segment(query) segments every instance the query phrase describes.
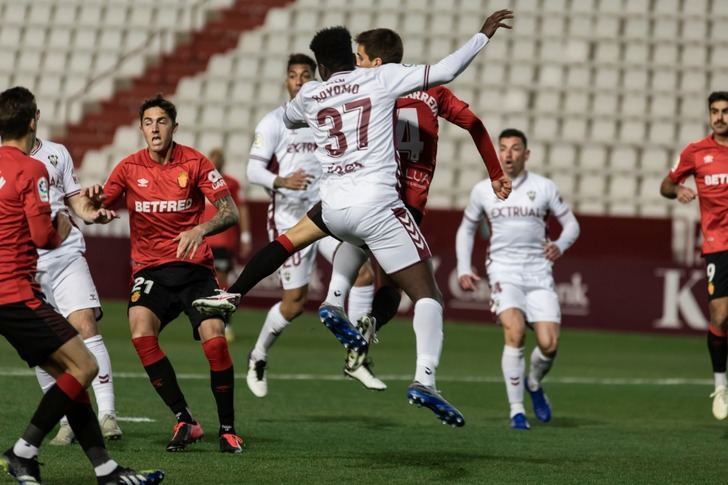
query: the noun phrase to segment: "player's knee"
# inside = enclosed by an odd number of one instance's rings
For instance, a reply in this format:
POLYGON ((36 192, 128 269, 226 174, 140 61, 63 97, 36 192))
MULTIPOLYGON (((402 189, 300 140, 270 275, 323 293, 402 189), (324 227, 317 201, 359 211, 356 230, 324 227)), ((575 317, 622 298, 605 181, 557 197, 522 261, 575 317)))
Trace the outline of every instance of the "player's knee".
POLYGON ((354 283, 354 286, 357 287, 369 286, 373 284, 374 277, 370 268, 368 264, 364 264, 359 270, 357 277, 354 283))
POLYGON ((75 376, 84 387, 88 387, 99 372, 99 366, 94 356, 89 351, 78 364, 78 368, 79 374, 75 376))
POLYGON ((286 320, 291 321, 298 317, 299 315, 303 313, 304 307, 304 300, 300 299, 282 303, 280 309, 281 314, 286 320))
POLYGON ((558 351, 558 339, 554 337, 547 340, 543 342, 539 342, 539 347, 543 355, 550 358, 554 358, 558 351))

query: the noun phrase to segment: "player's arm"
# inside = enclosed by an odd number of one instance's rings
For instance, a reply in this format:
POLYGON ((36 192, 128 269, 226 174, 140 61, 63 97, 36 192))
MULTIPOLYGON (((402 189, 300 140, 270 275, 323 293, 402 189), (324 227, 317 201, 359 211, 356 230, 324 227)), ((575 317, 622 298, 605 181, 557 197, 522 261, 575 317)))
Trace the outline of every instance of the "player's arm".
POLYGON ((474 243, 474 236, 483 217, 484 211, 480 201, 483 197, 478 194, 478 184, 473 189, 470 196, 470 200, 464 212, 461 223, 456 233, 456 250, 458 281, 461 288, 465 291, 474 291, 480 278, 472 266, 472 254, 474 243))
POLYGON ((414 91, 423 90, 450 82, 463 72, 475 57, 485 46, 499 28, 512 28, 503 21, 513 18, 513 13, 509 10, 499 10, 487 18, 480 31, 473 36, 470 40, 457 50, 435 64, 429 65, 410 66, 394 64, 388 64, 378 68, 378 76, 387 91, 395 97, 400 97, 414 91))
MULTIPOLYGON (((88 189, 92 189, 93 193, 93 186, 82 192, 78 192, 66 198, 66 203, 78 217, 82 219, 85 223, 90 224, 94 223, 105 224, 110 222, 117 217, 115 211, 101 207, 97 209, 93 200, 88 196, 88 189)), ((102 186, 96 186, 96 193, 103 193, 102 186)))
POLYGON ((274 190, 278 188, 285 188, 293 190, 304 190, 308 185, 310 176, 304 171, 300 169, 285 177, 279 176, 268 169, 269 164, 275 155, 275 148, 279 144, 284 128, 281 124, 281 119, 272 113, 265 116, 256 127, 255 134, 255 139, 251 148, 246 173, 249 182, 263 187, 269 190, 274 190))
POLYGON ((54 222, 50 218, 51 210, 49 199, 49 177, 46 169, 41 162, 29 163, 20 175, 18 181, 19 192, 23 202, 23 208, 27 221, 32 241, 35 246, 42 249, 53 249, 59 246, 71 231, 72 226, 70 220, 66 214, 58 213, 54 222))
POLYGON ((549 261, 554 261, 563 255, 567 249, 573 245, 580 233, 580 227, 576 218, 571 210, 560 195, 556 187, 553 183, 550 190, 551 194, 549 200, 549 209, 557 218, 562 228, 559 238, 555 241, 547 241, 544 245, 544 255, 549 261))
POLYGON ((688 177, 695 174, 695 167, 692 146, 688 145, 681 153, 679 158, 661 184, 660 189, 660 194, 664 197, 670 199, 676 199, 682 203, 688 203, 696 198, 697 194, 690 188, 683 185, 684 180, 688 177))
POLYGON ((448 89, 442 93, 451 98, 445 106, 454 108, 443 111, 444 118, 469 132, 487 169, 494 192, 499 199, 504 200, 509 196, 512 189, 511 180, 503 173, 498 156, 486 127, 477 115, 471 111, 466 103, 454 96, 448 89))
POLYGON ((173 241, 178 241, 177 258, 192 258, 203 241, 204 237, 216 234, 238 223, 238 212, 237 207, 230 193, 226 192, 227 193, 211 203, 217 208, 217 213, 209 220, 198 225, 189 230, 181 232, 173 241))

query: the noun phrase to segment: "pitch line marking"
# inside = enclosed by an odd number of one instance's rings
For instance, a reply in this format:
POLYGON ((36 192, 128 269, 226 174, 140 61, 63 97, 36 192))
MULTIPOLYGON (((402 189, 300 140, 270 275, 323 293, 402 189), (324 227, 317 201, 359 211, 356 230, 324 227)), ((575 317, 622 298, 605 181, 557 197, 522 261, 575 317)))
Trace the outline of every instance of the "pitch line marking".
MULTIPOLYGON (((643 385, 672 386, 689 385, 708 386, 713 385, 713 379, 677 378, 673 377, 657 378, 596 378, 572 376, 573 377, 549 377, 547 383, 552 384, 598 385, 621 385, 634 386, 643 385)), ((349 380, 345 376, 337 374, 269 374, 267 378, 272 380, 307 381, 323 380, 328 381, 338 381, 349 380)), ((502 383, 504 379, 500 376, 454 376, 445 374, 436 376, 439 382, 492 383, 502 383)), ((0 377, 26 377, 35 376, 33 369, 0 367, 0 377)), ((141 372, 118 372, 113 374, 113 379, 148 379, 148 374, 141 372)), ((209 380, 209 374, 197 373, 178 373, 177 378, 183 380, 209 380)), ((377 376, 385 381, 409 381, 413 379, 412 375, 385 374, 377 376)), ((244 379, 246 374, 236 374, 237 379, 244 379)))

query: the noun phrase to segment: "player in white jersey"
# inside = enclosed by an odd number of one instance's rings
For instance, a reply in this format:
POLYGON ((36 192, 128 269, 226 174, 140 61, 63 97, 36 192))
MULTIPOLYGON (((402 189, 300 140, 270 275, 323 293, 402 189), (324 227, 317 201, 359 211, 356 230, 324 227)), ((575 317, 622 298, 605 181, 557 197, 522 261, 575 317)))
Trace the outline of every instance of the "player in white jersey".
MULTIPOLYGON (((414 302, 414 328, 416 336, 417 361, 414 381, 408 388, 407 395, 410 402, 426 406, 443 422, 456 426, 464 426, 464 416, 436 392, 435 375, 442 348, 442 298, 434 278, 427 242, 399 197, 397 189, 397 160, 394 144, 394 117, 396 99, 410 92, 449 82, 462 72, 500 27, 510 28, 502 22, 513 17, 511 11, 503 10, 490 15, 480 31, 458 50, 436 64, 415 66, 388 64, 377 68, 357 69, 351 47, 351 34, 343 27, 328 28, 317 33, 310 46, 315 55, 323 82, 312 81, 303 86, 296 97, 285 106, 284 119, 289 127, 307 125, 311 127, 317 147, 316 157, 323 168, 321 183, 321 205, 285 234, 256 254, 227 294, 197 300, 194 304, 199 311, 234 309, 240 294, 244 294, 292 253, 329 234, 358 245, 366 244, 382 268, 414 302)), ((360 332, 350 324, 342 308, 323 304, 320 310, 322 321, 344 345, 361 349, 360 355, 365 358, 367 345, 360 332)))
POLYGON ((466 291, 473 291, 480 279, 471 266, 473 237, 481 220, 485 218, 490 226, 490 245, 486 266, 491 291, 492 309, 504 328, 505 344, 502 356, 502 368, 510 407, 511 427, 515 429, 530 429, 523 404, 524 389, 528 390, 532 400, 535 415, 542 423, 551 420, 551 408, 541 385, 542 380, 551 368, 558 349, 559 330, 561 317, 559 302, 552 274, 552 265, 574 242, 579 234, 578 222, 551 180, 524 169, 529 156, 526 137, 520 130, 508 129, 499 135, 500 157, 504 172, 512 179, 512 192, 507 200, 498 200, 488 180, 482 181, 475 185, 456 237, 459 286, 466 291), (525 363, 524 352, 526 324, 534 327, 537 343, 532 352, 528 376, 524 382, 525 363), (547 239, 547 220, 550 215, 556 216, 563 229, 557 241, 547 239))
MULTIPOLYGON (((314 155, 316 148, 311 128, 288 129, 283 122, 283 107, 279 107, 264 116, 256 128, 254 141, 250 151, 247 169, 248 180, 267 189, 272 199, 268 209, 268 230, 271 241, 293 227, 319 199, 319 181, 321 174, 321 167, 314 155)), ((248 356, 247 386, 256 397, 264 397, 267 393, 267 371, 268 351, 285 328, 303 312, 308 292, 308 286, 315 264, 317 250, 330 262, 340 241, 327 237, 294 254, 285 262, 279 271, 283 293, 281 301, 272 306, 268 313, 255 345, 248 356)), ((316 66, 314 60, 303 54, 292 54, 288 59, 286 85, 291 100, 296 95, 304 84, 314 78, 316 66)))
MULTIPOLYGON (((38 250, 39 256, 36 277, 47 301, 72 324, 84 340, 87 347, 95 357, 99 366, 99 372, 92 384, 97 404, 99 421, 103 435, 108 439, 121 439, 122 432, 117 423, 116 417, 112 370, 109 355, 101 335, 98 333, 97 322, 102 316, 101 304, 84 255, 86 248, 82 233, 75 225, 69 235, 58 248, 51 250, 38 250)), ((90 200, 81 193, 81 188, 75 175, 73 162, 67 149, 62 145, 45 140, 37 139, 30 156, 44 163, 49 173, 50 197, 52 217, 61 212, 68 213, 69 209, 87 223, 108 223, 114 216, 112 211, 94 209, 90 200)), ((57 445, 70 444, 75 438, 67 420, 63 417, 58 434, 50 443, 57 445)), ((44 392, 55 384, 55 379, 39 367, 36 367, 36 375, 44 392)))

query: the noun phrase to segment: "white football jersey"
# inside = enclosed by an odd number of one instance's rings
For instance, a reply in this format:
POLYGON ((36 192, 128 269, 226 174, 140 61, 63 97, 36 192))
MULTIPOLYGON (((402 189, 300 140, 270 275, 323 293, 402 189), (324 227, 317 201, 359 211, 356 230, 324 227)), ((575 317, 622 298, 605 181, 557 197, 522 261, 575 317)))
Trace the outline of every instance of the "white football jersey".
MULTIPOLYGON (((30 153, 31 157, 42 162, 46 167, 49 175, 51 214, 52 218, 60 211, 71 214, 65 202, 65 198, 78 194, 81 189, 76 176, 72 159, 66 147, 60 144, 45 140, 37 139, 38 143, 30 153)), ((68 236, 58 248, 51 250, 38 249, 39 258, 38 267, 42 266, 46 260, 85 252, 85 243, 81 232, 75 225, 68 236)))
POLYGON ((311 128, 288 129, 283 122, 283 107, 279 107, 264 116, 257 126, 255 132, 255 138, 251 148, 249 158, 266 164, 266 169, 283 177, 288 176, 301 169, 311 176, 311 180, 306 190, 294 190, 283 188, 274 189, 271 194, 272 201, 271 205, 274 210, 276 227, 279 231, 292 227, 305 215, 309 208, 320 200, 319 183, 321 176, 321 166, 315 156, 316 146, 311 128))
POLYGON ((563 200, 556 186, 551 180, 531 172, 525 171, 512 181, 512 192, 506 200, 499 200, 493 191, 490 180, 484 180, 474 186, 464 216, 472 221, 479 221, 485 217, 490 229, 490 245, 487 265, 496 264, 500 267, 504 265, 522 267, 527 266, 533 271, 550 270, 552 263, 544 257, 544 246, 547 240, 547 220, 550 215, 560 218, 571 210, 563 200))
POLYGON ((311 81, 303 85, 297 96, 286 104, 284 115, 288 124, 306 123, 312 128, 317 148, 316 157, 322 166, 321 197, 324 205, 334 209, 355 206, 369 206, 392 202, 398 199, 397 184, 398 161, 394 143, 395 105, 397 98, 414 91, 423 90, 451 80, 468 65, 473 58, 486 44, 488 39, 483 34, 476 34, 471 40, 457 51, 435 65, 414 65, 388 64, 375 68, 356 68, 352 71, 338 72, 326 81, 311 81))

